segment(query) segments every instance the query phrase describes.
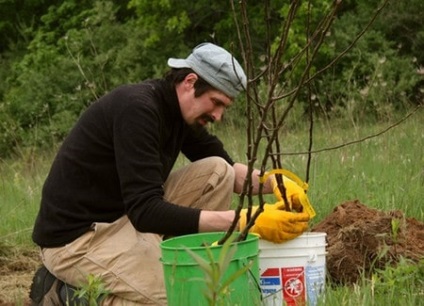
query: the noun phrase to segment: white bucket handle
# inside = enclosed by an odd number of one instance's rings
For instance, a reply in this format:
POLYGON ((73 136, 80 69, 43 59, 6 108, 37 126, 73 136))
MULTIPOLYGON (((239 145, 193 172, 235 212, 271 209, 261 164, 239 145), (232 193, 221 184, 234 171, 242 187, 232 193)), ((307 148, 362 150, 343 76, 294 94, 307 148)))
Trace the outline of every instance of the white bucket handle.
POLYGON ((312 263, 316 262, 318 258, 318 254, 315 252, 311 252, 310 254, 309 252, 309 257, 307 261, 310 263, 312 263))

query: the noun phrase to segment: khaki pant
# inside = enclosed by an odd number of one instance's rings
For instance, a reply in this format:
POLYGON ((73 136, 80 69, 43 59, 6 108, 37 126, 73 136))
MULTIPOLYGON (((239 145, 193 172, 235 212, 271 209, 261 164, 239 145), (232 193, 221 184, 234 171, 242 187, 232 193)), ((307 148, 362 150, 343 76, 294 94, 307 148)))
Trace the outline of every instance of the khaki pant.
MULTIPOLYGON (((110 293, 106 298, 103 305, 166 305, 166 294, 162 266, 160 260, 161 254, 160 249, 161 235, 137 232, 127 217, 124 216, 112 223, 93 223, 92 230, 84 234, 71 243, 59 248, 42 248, 42 259, 44 264, 50 272, 60 279, 71 285, 76 286, 86 283, 88 274, 100 276, 107 289, 110 293)), ((217 157, 200 160, 171 173, 164 186, 166 200, 184 206, 200 208, 207 210, 227 210, 230 204, 234 185, 234 172, 232 167, 222 159, 217 157)))

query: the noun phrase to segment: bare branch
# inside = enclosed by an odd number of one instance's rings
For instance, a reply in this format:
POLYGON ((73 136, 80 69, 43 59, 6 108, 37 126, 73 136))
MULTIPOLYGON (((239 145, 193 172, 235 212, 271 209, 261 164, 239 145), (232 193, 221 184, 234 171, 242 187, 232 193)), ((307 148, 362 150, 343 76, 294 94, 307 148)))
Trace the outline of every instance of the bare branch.
POLYGON ((373 138, 380 136, 384 134, 393 128, 396 127, 405 121, 420 109, 424 105, 418 105, 414 110, 409 113, 404 117, 395 123, 389 126, 377 133, 369 135, 365 137, 352 141, 344 143, 335 146, 314 150, 310 151, 292 152, 283 152, 278 154, 281 155, 287 155, 285 156, 294 155, 303 155, 312 153, 313 154, 320 153, 328 151, 336 150, 344 147, 360 143, 373 138))

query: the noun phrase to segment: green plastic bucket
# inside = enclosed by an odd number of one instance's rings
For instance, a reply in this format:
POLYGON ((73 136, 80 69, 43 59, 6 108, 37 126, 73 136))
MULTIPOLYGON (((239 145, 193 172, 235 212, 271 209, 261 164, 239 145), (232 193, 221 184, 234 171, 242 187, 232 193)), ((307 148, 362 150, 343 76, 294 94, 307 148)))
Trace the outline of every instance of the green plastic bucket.
MULTIPOLYGON (((208 305, 208 300, 205 294, 209 292, 206 279, 207 275, 204 269, 194 257, 200 257, 208 262, 207 267, 211 262, 210 257, 216 266, 218 262, 224 262, 219 258, 224 246, 209 246, 223 237, 224 233, 220 232, 214 232, 212 233, 201 233, 176 237, 166 240, 161 243, 162 256, 161 260, 163 265, 168 303, 168 306, 195 306, 208 305), (190 254, 190 251, 197 255, 197 256, 190 254)), ((220 297, 221 305, 249 305, 256 306, 261 304, 261 289, 259 285, 259 268, 258 257, 259 249, 258 237, 249 234, 245 241, 230 244, 230 251, 227 250, 227 254, 234 252, 226 266, 225 272, 221 274, 220 285, 224 284, 226 281, 231 280, 226 289, 221 291, 220 297), (245 270, 238 278, 234 278, 235 273, 245 270)))

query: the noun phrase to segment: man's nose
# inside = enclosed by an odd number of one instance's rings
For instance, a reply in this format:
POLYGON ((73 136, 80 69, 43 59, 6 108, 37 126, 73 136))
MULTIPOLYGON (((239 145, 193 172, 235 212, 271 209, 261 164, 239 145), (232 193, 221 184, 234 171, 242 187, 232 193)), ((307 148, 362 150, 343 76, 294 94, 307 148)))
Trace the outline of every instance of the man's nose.
POLYGON ((212 114, 211 114, 214 121, 221 121, 225 111, 225 108, 223 107, 219 107, 214 110, 212 114))

